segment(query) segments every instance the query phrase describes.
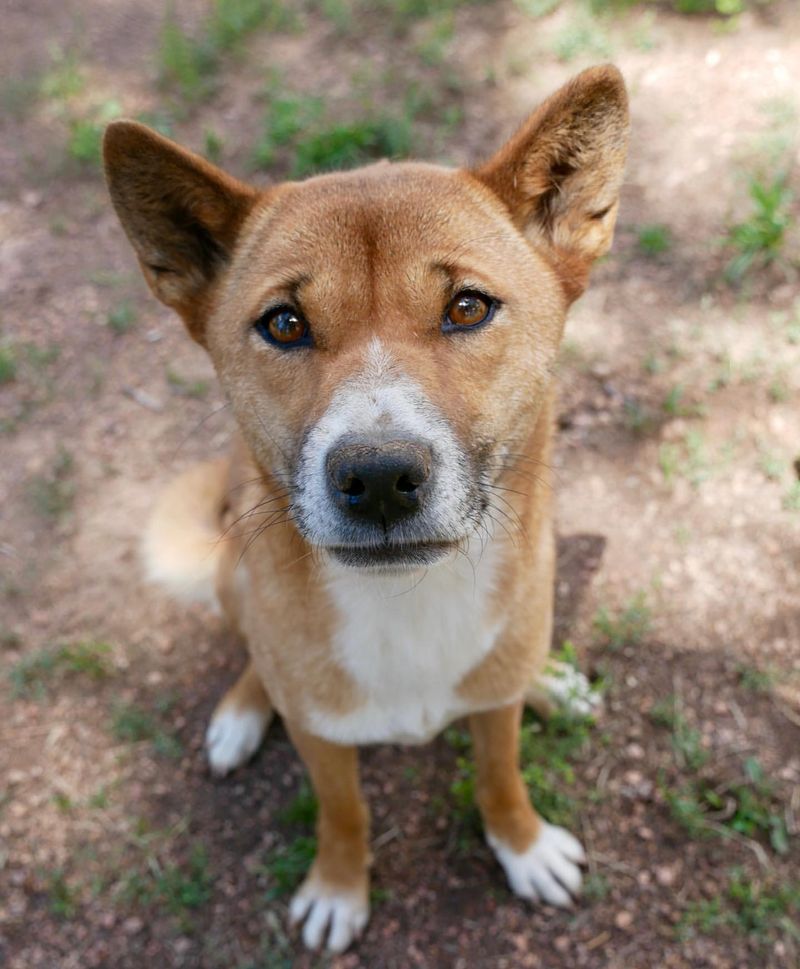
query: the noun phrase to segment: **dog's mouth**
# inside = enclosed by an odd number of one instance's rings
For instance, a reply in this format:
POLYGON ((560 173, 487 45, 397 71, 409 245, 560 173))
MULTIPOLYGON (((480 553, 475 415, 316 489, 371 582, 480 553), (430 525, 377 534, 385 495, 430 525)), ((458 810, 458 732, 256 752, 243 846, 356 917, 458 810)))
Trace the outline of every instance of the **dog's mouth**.
POLYGON ((326 550, 334 560, 343 565, 354 568, 376 571, 404 571, 429 566, 456 549, 456 543, 447 541, 431 541, 429 542, 372 544, 363 546, 353 545, 328 546, 326 550))

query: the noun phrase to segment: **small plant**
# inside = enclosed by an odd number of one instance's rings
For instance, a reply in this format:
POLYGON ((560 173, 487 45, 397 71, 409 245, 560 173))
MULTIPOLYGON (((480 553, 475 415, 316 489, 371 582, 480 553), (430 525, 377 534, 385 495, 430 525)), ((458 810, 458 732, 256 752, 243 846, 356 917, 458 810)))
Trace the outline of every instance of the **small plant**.
POLYGON ((176 90, 186 102, 194 103, 207 99, 215 90, 215 74, 217 67, 217 57, 211 46, 206 40, 196 41, 186 33, 170 13, 165 21, 161 32, 159 56, 159 81, 163 87, 176 90))
POLYGON ((192 380, 185 378, 178 374, 169 367, 166 372, 166 378, 168 383, 175 393, 179 395, 195 399, 202 399, 207 396, 211 386, 210 381, 203 379, 192 380))
POLYGON ((220 163, 224 146, 224 139, 212 129, 206 129, 204 133, 204 153, 208 159, 216 164, 220 163))
POLYGON ((94 680, 100 680, 111 674, 109 661, 111 646, 103 642, 84 641, 72 644, 67 644, 39 651, 23 658, 11 669, 10 678, 14 695, 19 696, 44 695, 47 682, 59 675, 85 677, 94 680))
POLYGON ((800 512, 800 481, 796 481, 791 486, 783 497, 782 504, 783 509, 787 511, 800 512))
POLYGON ((134 306, 128 301, 123 301, 109 311, 107 318, 107 322, 110 329, 115 333, 120 335, 129 331, 134 325, 136 321, 136 312, 134 306))
POLYGON ((753 268, 765 267, 775 261, 780 255, 784 242, 786 232, 791 222, 790 208, 793 196, 786 175, 781 174, 768 181, 755 177, 750 180, 749 195, 754 209, 749 219, 732 227, 728 236, 728 244, 738 252, 726 267, 726 275, 730 282, 738 281, 753 268))
POLYGON ((4 384, 12 382, 16 377, 17 371, 17 366, 16 357, 11 347, 0 345, 0 386, 4 384))
POLYGON ((669 228, 662 224, 640 226, 637 239, 638 247, 644 255, 652 258, 661 255, 670 249, 672 242, 671 234, 669 228))
POLYGON ((280 820, 284 823, 302 825, 308 827, 314 824, 317 817, 318 805, 316 797, 308 783, 304 782, 294 799, 284 808, 279 813, 280 820))
POLYGON ((115 739, 121 742, 134 743, 150 742, 158 755, 170 759, 178 759, 182 753, 182 747, 177 737, 165 729, 159 718, 149 711, 134 704, 117 704, 112 712, 111 730, 115 739))
POLYGON ((575 780, 573 764, 581 756, 588 742, 593 720, 589 717, 577 717, 556 713, 544 723, 526 712, 520 737, 520 760, 523 776, 534 804, 548 820, 554 823, 568 825, 572 824, 577 807, 574 798, 565 791, 575 780))
POLYGON ((62 869, 58 869, 52 873, 49 879, 48 892, 50 899, 50 908, 53 914, 62 919, 68 919, 73 917, 77 911, 78 901, 76 892, 68 882, 62 869))
POLYGON ((782 934, 797 940, 800 934, 796 920, 800 914, 800 882, 780 885, 762 883, 748 876, 740 869, 735 869, 729 873, 729 880, 722 894, 712 899, 689 903, 678 927, 679 934, 685 938, 699 931, 706 934, 727 927, 762 943, 774 934, 782 934))
POLYGON ((299 836, 287 844, 275 850, 268 858, 263 867, 264 872, 272 883, 268 893, 268 898, 273 899, 287 894, 295 888, 310 866, 316 853, 316 838, 311 836, 299 836))
POLYGON ((608 35, 599 23, 592 19, 579 19, 564 27, 557 35, 554 42, 553 49, 556 56, 561 62, 570 62, 580 56, 589 56, 597 58, 606 58, 612 55, 612 46, 608 35))
POLYGON ((623 609, 614 614, 604 607, 599 608, 593 624, 595 630, 599 635, 603 644, 613 651, 627 645, 638 645, 649 634, 651 623, 651 611, 646 598, 646 593, 642 590, 635 595, 623 609))
POLYGON ((44 517, 55 521, 63 517, 72 507, 75 494, 75 486, 72 479, 73 463, 72 455, 61 446, 49 471, 35 476, 30 482, 29 487, 30 498, 38 513, 44 517))
POLYGON ((316 131, 299 141, 295 147, 295 159, 291 174, 296 179, 315 172, 351 168, 371 160, 385 157, 394 158, 403 157, 410 152, 412 140, 409 117, 381 114, 361 121, 338 124, 316 131))
POLYGON ((291 143, 296 136, 316 124, 322 116, 324 104, 321 98, 297 95, 281 96, 272 96, 268 93, 269 105, 264 124, 263 134, 254 151, 253 160, 256 167, 265 168, 274 162, 277 150, 291 143))
POLYGON ((195 909, 206 903, 211 897, 212 879, 208 869, 207 852, 201 844, 194 844, 187 865, 169 865, 154 877, 153 892, 154 899, 159 902, 173 915, 179 915, 187 909, 195 909))

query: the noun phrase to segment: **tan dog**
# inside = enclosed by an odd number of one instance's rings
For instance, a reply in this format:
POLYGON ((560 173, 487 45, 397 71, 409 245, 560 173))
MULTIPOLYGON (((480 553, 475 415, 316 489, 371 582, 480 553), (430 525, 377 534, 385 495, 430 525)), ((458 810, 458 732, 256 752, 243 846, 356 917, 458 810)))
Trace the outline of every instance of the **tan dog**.
POLYGON ((257 191, 138 124, 118 121, 105 134, 105 163, 112 200, 154 295, 180 313, 192 336, 208 350, 241 429, 231 459, 191 470, 168 489, 147 532, 150 574, 190 598, 216 594, 229 622, 246 640, 252 662, 215 711, 207 736, 211 767, 221 774, 243 763, 259 745, 273 711, 279 712, 312 780, 319 801, 318 856, 290 907, 308 945, 343 950, 368 922, 368 813, 359 790, 356 744, 426 741, 457 717, 469 716, 477 768, 477 796, 489 841, 517 895, 565 906, 580 887, 583 851, 573 835, 542 820, 532 808, 518 768, 518 732, 523 698, 538 691, 551 640, 554 554, 550 489, 541 478, 550 461, 554 364, 568 306, 584 289, 592 262, 611 246, 626 151, 629 116, 623 80, 614 67, 585 71, 542 105, 500 152, 479 168, 462 172, 420 163, 382 164, 257 191))

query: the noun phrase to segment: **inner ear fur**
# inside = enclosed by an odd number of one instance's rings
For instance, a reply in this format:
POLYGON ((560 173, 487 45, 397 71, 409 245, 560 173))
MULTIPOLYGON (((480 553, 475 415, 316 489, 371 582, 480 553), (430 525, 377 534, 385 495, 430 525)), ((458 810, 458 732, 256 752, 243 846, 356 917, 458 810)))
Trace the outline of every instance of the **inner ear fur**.
POLYGON ((109 125, 104 136, 103 152, 106 177, 112 202, 122 225, 138 257, 145 279, 156 296, 180 314, 193 337, 201 343, 212 290, 221 268, 228 262, 239 233, 256 197, 256 190, 239 182, 198 156, 186 150, 141 124, 129 121, 117 121, 109 125))
POLYGON ((570 302, 584 290, 592 262, 608 251, 612 242, 628 145, 629 124, 628 101, 622 73, 609 64, 585 70, 545 101, 498 153, 472 173, 505 203, 517 227, 533 242, 548 246, 570 302))

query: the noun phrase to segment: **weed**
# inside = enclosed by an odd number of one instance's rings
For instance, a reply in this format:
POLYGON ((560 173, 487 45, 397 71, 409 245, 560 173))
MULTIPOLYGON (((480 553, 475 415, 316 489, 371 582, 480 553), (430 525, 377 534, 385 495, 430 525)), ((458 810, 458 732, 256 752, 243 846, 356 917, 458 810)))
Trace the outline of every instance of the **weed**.
POLYGON ((673 385, 667 395, 662 406, 664 413, 671 417, 702 417, 705 413, 705 408, 700 404, 693 402, 687 402, 684 400, 685 394, 685 388, 681 383, 673 385))
POLYGON ((72 918, 76 914, 78 902, 76 891, 68 882, 62 869, 58 869, 52 873, 49 879, 48 890, 50 901, 50 908, 53 914, 62 919, 72 918))
POLYGON ((212 129, 206 129, 204 133, 204 152, 207 158, 216 164, 220 163, 224 147, 224 139, 212 129))
POLYGON ((107 324, 113 332, 119 335, 126 333, 133 327, 136 321, 136 311, 133 305, 128 301, 123 301, 109 311, 107 318, 107 324))
POLYGON ((262 26, 276 31, 293 29, 299 24, 295 12, 281 0, 216 0, 207 30, 209 43, 215 50, 228 51, 238 48, 246 36, 262 26))
POLYGON ((786 174, 779 174, 768 181, 753 175, 749 184, 749 195, 754 209, 749 219, 732 227, 728 236, 728 244, 738 252, 731 260, 726 269, 726 276, 730 282, 737 282, 752 268, 763 268, 777 259, 782 249, 786 232, 791 222, 791 203, 793 197, 786 174))
POLYGON ((778 372, 771 380, 768 387, 768 395, 770 400, 774 403, 779 403, 787 401, 790 396, 790 386, 785 372, 778 372))
POLYGON ((318 807, 316 796, 308 783, 304 782, 293 800, 279 812, 279 818, 283 823, 311 826, 316 822, 318 807))
POLYGON ((615 613, 610 612, 606 607, 601 607, 596 614, 593 624, 595 630, 599 635, 603 644, 613 651, 627 645, 639 645, 651 630, 651 610, 648 604, 645 591, 641 590, 632 598, 624 608, 615 613))
POLYGON ((66 101, 78 95, 83 91, 85 84, 85 78, 79 64, 77 54, 73 51, 65 52, 55 48, 51 53, 52 59, 51 66, 41 79, 40 88, 41 95, 48 99, 60 102, 66 101))
POLYGON ((0 385, 11 382, 16 378, 17 372, 17 366, 16 355, 10 346, 6 346, 0 345, 0 385))
POLYGON ((554 53, 561 62, 569 62, 580 56, 588 56, 600 58, 606 58, 611 56, 612 50, 610 39, 604 30, 596 21, 589 19, 579 19, 563 28, 556 36, 553 46, 554 53))
POLYGON ((254 151, 253 161, 257 168, 265 168, 273 163, 278 149, 289 144, 301 132, 310 128, 317 123, 322 115, 324 103, 321 98, 296 95, 271 97, 264 125, 264 131, 254 151))
POLYGON ((680 767, 695 771, 699 770, 708 760, 708 754, 702 744, 702 736, 698 730, 690 726, 678 701, 673 695, 655 703, 650 712, 651 720, 657 725, 669 728, 672 732, 671 742, 676 761, 680 767))
POLYGON ((785 494, 782 500, 782 506, 785 511, 800 511, 800 481, 795 481, 785 494))
POLYGON ((111 669, 109 663, 111 647, 105 642, 84 641, 40 650, 19 660, 9 673, 13 694, 18 697, 45 695, 47 684, 58 676, 83 677, 93 680, 100 680, 110 675, 111 669))
POLYGON ((425 34, 417 44, 415 50, 422 61, 429 66, 436 67, 444 61, 447 48, 454 36, 455 22, 452 10, 444 13, 428 24, 425 34))
POLYGON ((623 421, 626 428, 635 435, 645 435, 652 432, 658 425, 655 415, 635 397, 627 397, 623 405, 623 421))
POLYGON ((129 873, 118 885, 118 893, 127 903, 144 906, 160 905, 170 914, 180 918, 182 927, 186 929, 190 927, 187 917, 189 912, 202 906, 211 899, 213 880, 209 870, 207 853, 203 845, 197 843, 192 846, 188 860, 182 864, 173 863, 162 866, 155 855, 150 855, 147 860, 147 868, 129 873))
POLYGON ((673 816, 693 837, 714 835, 729 836, 734 833, 750 838, 765 838, 777 854, 784 855, 789 851, 789 834, 784 814, 759 762, 753 757, 744 762, 744 778, 736 783, 714 783, 704 778, 685 783, 673 790, 662 783, 663 794, 673 816))
POLYGON ((310 866, 316 853, 316 838, 312 836, 299 836, 287 844, 275 850, 268 858, 263 866, 263 870, 270 880, 272 884, 267 894, 270 900, 287 894, 295 888, 310 866))
POLYGON ((410 119, 406 116, 395 116, 388 114, 379 114, 360 121, 336 124, 317 130, 299 141, 295 147, 295 157, 291 175, 295 178, 300 178, 312 173, 354 167, 371 160, 386 157, 392 158, 403 157, 410 152, 412 141, 410 119))
POLYGON ((159 55, 159 81, 162 87, 174 89, 189 103, 195 103, 206 99, 214 93, 215 87, 214 73, 217 67, 217 58, 207 41, 196 41, 186 33, 170 13, 166 18, 161 31, 159 55))
POLYGON ((166 373, 167 382, 176 394, 195 399, 201 399, 207 396, 211 386, 210 381, 203 379, 192 380, 185 378, 178 374, 170 368, 167 368, 166 373))
POLYGON ((182 747, 177 737, 165 729, 157 717, 147 710, 133 704, 117 704, 112 711, 111 731, 115 739, 121 742, 134 743, 151 742, 154 750, 158 755, 171 759, 178 759, 182 753, 182 747))
POLYGON ((777 885, 766 885, 750 878, 740 869, 735 869, 729 873, 729 880, 723 894, 712 899, 693 902, 688 905, 678 927, 679 935, 685 938, 694 935, 696 931, 707 934, 724 927, 729 927, 747 936, 763 943, 770 935, 780 933, 792 936, 796 941, 800 936, 796 919, 800 912, 800 883, 777 885))
POLYGON ((72 507, 75 494, 75 485, 71 478, 74 462, 71 454, 61 446, 50 470, 32 478, 29 484, 29 496, 37 512, 44 517, 54 521, 63 517, 72 507))
POLYGON ((637 242, 638 246, 642 253, 651 258, 661 255, 670 249, 672 242, 671 234, 669 228, 662 224, 642 225, 638 231, 637 242))
POLYGON ((557 713, 543 723, 526 712, 520 736, 520 759, 523 777, 536 808, 551 822, 568 826, 572 824, 577 806, 573 797, 564 792, 564 788, 574 783, 573 762, 581 755, 587 744, 592 723, 591 718, 578 718, 557 713))
POLYGON ((562 0, 515 0, 515 5, 524 13, 534 18, 542 17, 554 11, 560 4, 562 0))

